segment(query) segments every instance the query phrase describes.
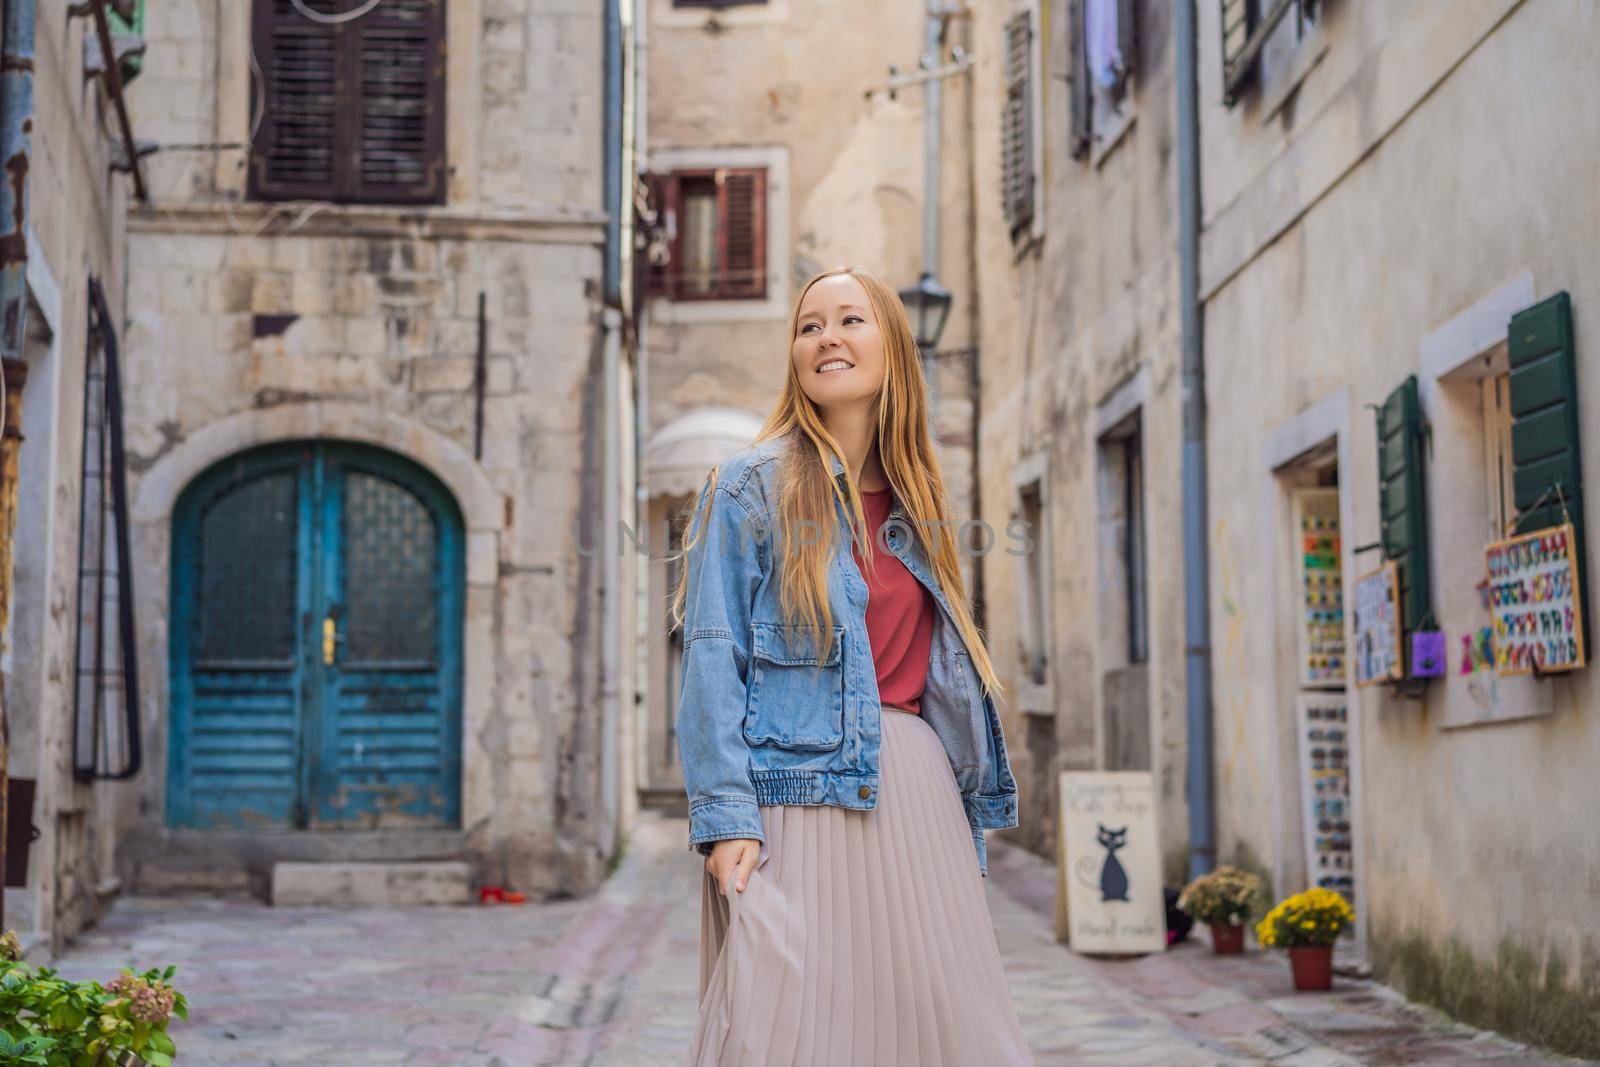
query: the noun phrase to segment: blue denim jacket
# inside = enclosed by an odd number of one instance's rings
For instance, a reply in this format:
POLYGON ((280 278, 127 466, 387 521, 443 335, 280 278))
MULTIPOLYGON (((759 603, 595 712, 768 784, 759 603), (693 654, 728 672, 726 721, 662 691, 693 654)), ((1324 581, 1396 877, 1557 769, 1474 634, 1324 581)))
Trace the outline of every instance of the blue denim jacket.
MULTIPOLYGON (((827 579, 834 640, 824 661, 809 628, 788 626, 779 605, 778 474, 786 442, 776 438, 744 449, 721 464, 710 501, 702 489, 690 533, 681 688, 675 723, 689 801, 690 846, 708 854, 711 842, 735 837, 764 841, 759 805, 794 804, 873 809, 878 795, 881 705, 865 619, 868 589, 849 549, 844 508, 835 506, 839 530, 827 579)), ((1016 788, 993 699, 985 694, 947 600, 897 500, 884 530, 887 546, 931 593, 939 606, 921 715, 940 739, 948 755, 972 833, 980 872, 987 874, 984 829, 1017 826, 1016 788)), ((834 459, 834 477, 844 478, 842 464, 834 459)))

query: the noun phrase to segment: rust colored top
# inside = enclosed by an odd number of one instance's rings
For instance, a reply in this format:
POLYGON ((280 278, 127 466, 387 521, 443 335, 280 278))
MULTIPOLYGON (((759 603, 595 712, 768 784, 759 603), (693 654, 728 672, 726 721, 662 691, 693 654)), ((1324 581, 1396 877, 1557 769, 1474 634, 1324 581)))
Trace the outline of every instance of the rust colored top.
POLYGON ((861 491, 868 527, 872 531, 874 574, 869 578, 860 552, 852 545, 852 552, 870 591, 865 617, 882 704, 920 714, 920 699, 926 686, 936 606, 930 593, 894 554, 886 549, 880 531, 893 506, 892 490, 861 491))

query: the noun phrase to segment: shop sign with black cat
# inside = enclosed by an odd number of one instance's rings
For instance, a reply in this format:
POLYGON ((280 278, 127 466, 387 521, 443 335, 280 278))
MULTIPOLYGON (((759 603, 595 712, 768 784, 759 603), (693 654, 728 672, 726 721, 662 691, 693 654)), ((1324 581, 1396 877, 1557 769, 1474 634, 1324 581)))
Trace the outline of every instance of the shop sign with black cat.
POLYGON ((1074 951, 1099 954, 1142 954, 1166 950, 1165 912, 1153 777, 1150 772, 1068 772, 1061 774, 1061 855, 1066 874, 1069 942, 1074 951))

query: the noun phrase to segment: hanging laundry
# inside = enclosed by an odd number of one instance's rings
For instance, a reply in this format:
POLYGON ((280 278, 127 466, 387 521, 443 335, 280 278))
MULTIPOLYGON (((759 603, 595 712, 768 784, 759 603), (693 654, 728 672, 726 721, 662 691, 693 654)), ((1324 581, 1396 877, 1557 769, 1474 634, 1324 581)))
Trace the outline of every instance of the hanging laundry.
POLYGON ((1119 0, 1085 0, 1084 13, 1088 63, 1091 77, 1103 89, 1115 89, 1127 75, 1127 63, 1120 50, 1119 0))

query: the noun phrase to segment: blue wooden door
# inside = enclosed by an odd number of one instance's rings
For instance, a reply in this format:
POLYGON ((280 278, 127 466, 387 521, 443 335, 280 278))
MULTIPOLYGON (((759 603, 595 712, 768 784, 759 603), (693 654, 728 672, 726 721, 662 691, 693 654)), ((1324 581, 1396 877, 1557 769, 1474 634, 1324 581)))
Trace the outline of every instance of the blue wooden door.
POLYGON ((196 479, 179 502, 173 526, 171 626, 172 703, 167 816, 173 826, 238 829, 449 827, 459 825, 461 651, 463 550, 460 515, 446 490, 417 466, 380 450, 338 443, 306 442, 257 449, 227 460, 196 479))

